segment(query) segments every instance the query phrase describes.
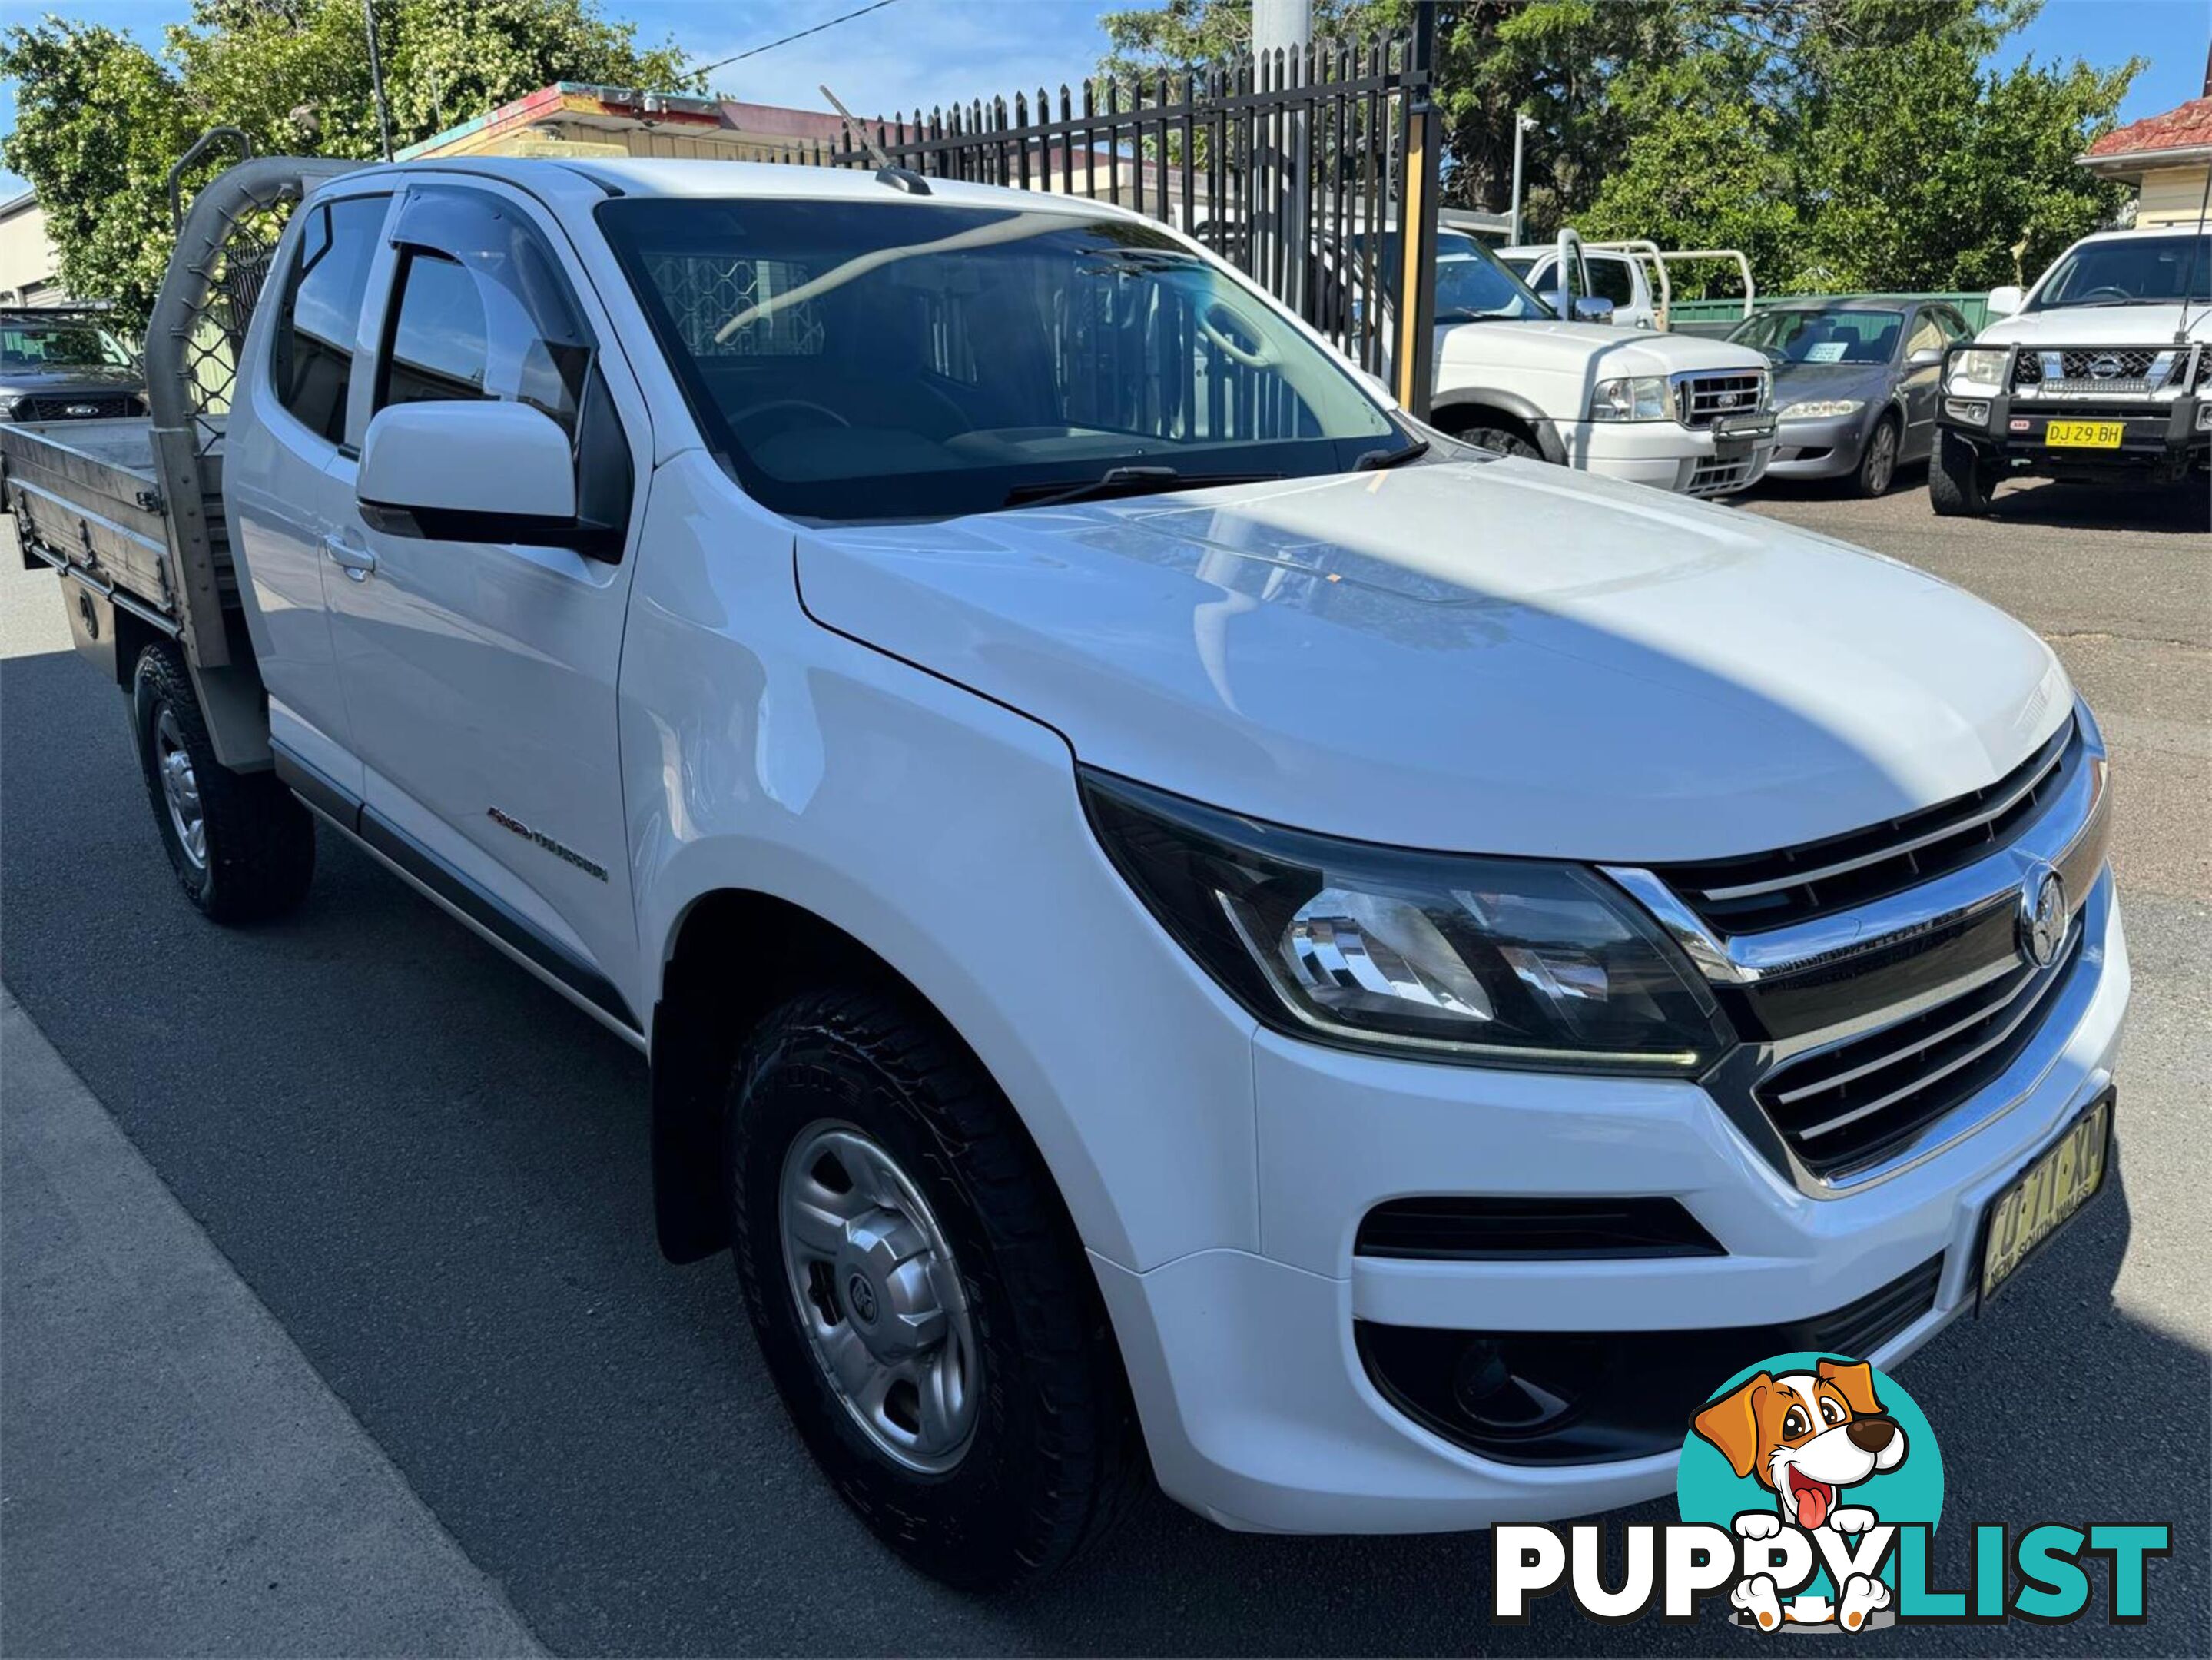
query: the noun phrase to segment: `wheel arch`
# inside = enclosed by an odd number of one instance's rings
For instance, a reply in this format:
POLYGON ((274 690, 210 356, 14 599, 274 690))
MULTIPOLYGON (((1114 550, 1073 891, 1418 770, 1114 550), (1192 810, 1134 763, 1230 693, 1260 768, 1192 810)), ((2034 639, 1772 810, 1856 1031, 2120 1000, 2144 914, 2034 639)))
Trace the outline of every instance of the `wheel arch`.
POLYGON ((1519 431, 1538 447, 1547 461, 1565 465, 1568 453, 1549 417, 1532 400, 1522 394, 1499 388, 1460 387, 1438 392, 1431 401, 1430 422, 1443 431, 1456 433, 1479 423, 1472 418, 1486 415, 1519 431))
POLYGON ((827 917, 794 901, 758 889, 717 888, 696 896, 678 916, 665 955, 652 1035, 651 1164, 656 1234, 663 1254, 673 1262, 693 1262, 730 1243, 723 1190, 724 1092, 744 1041, 766 1016, 795 995, 822 988, 874 988, 895 997, 937 1025, 1009 1103, 1011 1120, 1052 1183, 1054 1201, 1077 1238, 1080 1237, 1059 1183, 1003 1083, 935 1000, 882 952, 827 917))

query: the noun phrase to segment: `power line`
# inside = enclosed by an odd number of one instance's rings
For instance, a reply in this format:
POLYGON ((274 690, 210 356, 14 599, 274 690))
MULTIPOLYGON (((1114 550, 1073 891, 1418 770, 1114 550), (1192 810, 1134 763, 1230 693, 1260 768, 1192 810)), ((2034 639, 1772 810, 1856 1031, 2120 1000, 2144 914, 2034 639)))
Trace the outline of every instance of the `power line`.
POLYGON ((753 57, 896 3, 896 0, 874 0, 872 3, 830 19, 814 26, 687 72, 692 75, 703 75, 732 63, 753 57))

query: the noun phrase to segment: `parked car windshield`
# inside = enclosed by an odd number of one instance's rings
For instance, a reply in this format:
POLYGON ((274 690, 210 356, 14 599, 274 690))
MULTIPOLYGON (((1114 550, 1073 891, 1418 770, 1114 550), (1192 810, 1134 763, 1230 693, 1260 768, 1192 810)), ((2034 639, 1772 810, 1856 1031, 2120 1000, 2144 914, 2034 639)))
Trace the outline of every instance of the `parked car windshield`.
POLYGON ((1439 233, 1437 246, 1436 316, 1438 322, 1550 318, 1556 314, 1507 265, 1475 238, 1462 234, 1439 233))
POLYGON ((2212 301, 2212 234, 2159 234, 2136 232, 2125 237, 2081 245, 2063 257, 2027 309, 2035 311, 2075 307, 2178 304, 2185 297, 2195 302, 2212 301))
POLYGON ((106 330, 90 324, 7 323, 0 325, 0 368, 19 372, 133 366, 132 354, 118 338, 106 330))
POLYGON ((1065 212, 934 204, 894 198, 886 201, 629 199, 603 204, 598 215, 710 441, 750 495, 778 512, 822 520, 914 518, 985 512, 1103 483, 1109 493, 1348 471, 1364 453, 1403 447, 1408 437, 1347 368, 1223 271, 1154 226, 1065 212))
POLYGON ((1735 328, 1728 339, 1759 349, 1778 363, 1833 364, 1882 364, 1891 362, 1903 329, 1903 313, 1898 311, 1852 309, 1831 311, 1771 310, 1755 314, 1735 328))

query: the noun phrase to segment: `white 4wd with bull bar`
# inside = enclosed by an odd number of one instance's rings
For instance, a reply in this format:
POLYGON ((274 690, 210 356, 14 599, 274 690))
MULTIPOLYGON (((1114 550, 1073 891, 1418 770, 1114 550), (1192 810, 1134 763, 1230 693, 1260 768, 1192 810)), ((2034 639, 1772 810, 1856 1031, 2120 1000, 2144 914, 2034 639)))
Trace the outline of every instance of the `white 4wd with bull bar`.
POLYGON ((2212 237, 2200 230, 2106 232, 2075 243, 2025 296, 2016 287, 1992 291, 1991 310, 2014 313, 1946 356, 1937 447, 1929 476, 1933 509, 1946 516, 1985 514, 1996 485, 2008 477, 2044 476, 2078 483, 2176 483, 2204 475, 2212 461, 2212 237))

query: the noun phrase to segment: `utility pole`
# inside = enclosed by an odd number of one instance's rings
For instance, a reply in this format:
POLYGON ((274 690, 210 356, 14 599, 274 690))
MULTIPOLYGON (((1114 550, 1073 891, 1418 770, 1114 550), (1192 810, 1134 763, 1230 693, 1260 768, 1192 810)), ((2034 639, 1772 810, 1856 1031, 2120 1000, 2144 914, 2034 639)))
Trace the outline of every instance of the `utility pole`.
POLYGON ((393 159, 389 109, 381 68, 380 55, 374 0, 362 0, 368 54, 380 135, 382 159, 388 162, 393 159))
POLYGON ((1510 191, 1509 246, 1519 246, 1522 240, 1522 219, 1523 141, 1526 134, 1535 130, 1539 124, 1529 115, 1516 112, 1510 191))
MULTIPOLYGON (((1304 310, 1306 295, 1308 181, 1304 175, 1308 148, 1305 119, 1301 113, 1284 123, 1282 151, 1269 155, 1267 172, 1273 187, 1263 209, 1265 230, 1279 248, 1288 245, 1285 266, 1292 290, 1281 297, 1296 309, 1304 310)), ((1272 66, 1275 54, 1280 53, 1282 87, 1301 85, 1312 32, 1311 0, 1253 0, 1252 25, 1255 66, 1272 66)))

